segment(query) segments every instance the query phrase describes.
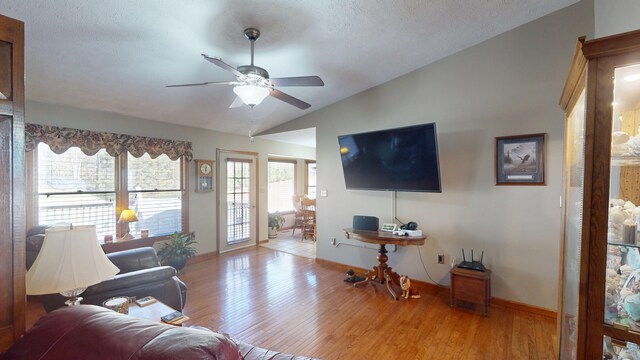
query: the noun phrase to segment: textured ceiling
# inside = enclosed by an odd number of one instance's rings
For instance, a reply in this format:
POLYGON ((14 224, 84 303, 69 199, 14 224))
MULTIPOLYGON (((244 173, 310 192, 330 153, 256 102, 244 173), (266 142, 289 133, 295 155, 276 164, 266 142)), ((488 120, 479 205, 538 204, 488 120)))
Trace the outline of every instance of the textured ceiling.
POLYGON ((28 100, 56 103, 244 135, 262 131, 328 105, 409 72, 451 54, 571 4, 578 0, 416 0, 412 1, 354 0, 288 0, 264 1, 232 0, 55 0, 1 0, 0 13, 24 21, 26 29, 26 95, 28 100), (311 104, 305 112, 271 97, 255 108, 228 108, 235 96, 230 85, 219 85, 185 88, 166 88, 165 85, 234 79, 231 74, 202 59, 201 53, 219 57, 234 66, 250 63, 250 45, 242 34, 245 27, 258 27, 263 34, 256 44, 255 64, 269 70, 271 77, 319 75, 327 85, 320 88, 279 88, 311 104))

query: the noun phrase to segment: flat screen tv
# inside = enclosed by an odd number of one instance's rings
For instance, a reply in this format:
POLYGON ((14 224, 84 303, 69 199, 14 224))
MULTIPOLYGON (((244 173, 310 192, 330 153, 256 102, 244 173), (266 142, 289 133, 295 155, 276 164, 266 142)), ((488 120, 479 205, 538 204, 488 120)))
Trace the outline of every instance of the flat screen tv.
POLYGON ((441 187, 436 129, 435 123, 430 123, 399 128, 339 136, 338 138, 345 182, 347 189, 405 191, 414 192, 441 192, 441 187))

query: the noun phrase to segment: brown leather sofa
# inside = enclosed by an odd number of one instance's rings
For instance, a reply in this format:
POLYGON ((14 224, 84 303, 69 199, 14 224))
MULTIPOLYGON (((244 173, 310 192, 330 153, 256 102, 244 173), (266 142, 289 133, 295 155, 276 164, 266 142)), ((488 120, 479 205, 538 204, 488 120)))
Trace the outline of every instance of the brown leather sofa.
POLYGON ((311 358, 284 354, 256 347, 203 328, 176 327, 117 313, 101 307, 86 305, 80 305, 60 309, 50 313, 39 319, 33 327, 4 354, 0 358, 4 360, 19 359, 23 360, 72 359, 135 359, 142 360, 151 359, 155 360, 172 359, 265 360, 307 360, 311 358))
POLYGON ((41 225, 30 228, 26 235, 25 249, 26 259, 26 268, 29 269, 32 265, 36 258, 42 246, 45 236, 45 231, 49 226, 45 225, 41 225))
MULTIPOLYGON (((80 295, 83 297, 82 304, 102 305, 105 300, 115 296, 135 296, 139 298, 147 296, 152 296, 173 308, 183 310, 186 300, 186 286, 177 276, 176 270, 169 266, 161 266, 160 262, 154 249, 151 246, 106 254, 111 262, 121 270, 114 278, 89 287, 80 295)), ((50 312, 65 305, 66 298, 59 294, 49 294, 41 296, 42 303, 46 311, 50 312)))

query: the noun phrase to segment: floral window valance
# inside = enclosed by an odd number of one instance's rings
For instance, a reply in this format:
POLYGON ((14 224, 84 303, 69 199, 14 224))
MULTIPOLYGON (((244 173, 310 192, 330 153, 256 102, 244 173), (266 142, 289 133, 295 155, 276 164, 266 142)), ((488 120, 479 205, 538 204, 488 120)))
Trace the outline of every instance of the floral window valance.
POLYGON ((33 151, 40 142, 46 143, 54 153, 61 154, 72 147, 77 147, 88 156, 94 155, 101 149, 105 148, 109 155, 115 157, 127 150, 133 157, 139 157, 147 152, 153 159, 165 153, 170 159, 176 160, 182 156, 191 161, 193 157, 191 142, 171 140, 94 131, 35 124, 25 124, 25 143, 26 151, 33 151))

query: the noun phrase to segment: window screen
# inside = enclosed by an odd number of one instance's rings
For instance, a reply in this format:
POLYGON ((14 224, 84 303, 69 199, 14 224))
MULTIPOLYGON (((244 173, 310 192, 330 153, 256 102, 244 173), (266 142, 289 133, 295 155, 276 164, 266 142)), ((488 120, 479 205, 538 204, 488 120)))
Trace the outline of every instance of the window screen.
POLYGON ((44 225, 68 224, 79 225, 95 225, 99 237, 115 234, 115 208, 116 204, 115 177, 115 159, 106 153, 104 149, 92 156, 86 155, 77 148, 71 148, 62 154, 55 154, 48 145, 41 142, 38 146, 38 184, 38 216, 39 224, 44 225))
POLYGON ((270 160, 268 164, 268 211, 273 212, 277 211, 281 212, 288 211, 293 211, 293 203, 292 196, 295 195, 295 163, 291 162, 283 162, 270 160))
POLYGON ((182 231, 183 225, 182 209, 181 168, 181 160, 170 160, 165 154, 153 159, 146 153, 137 159, 129 154, 127 159, 128 177, 129 208, 135 211, 138 221, 130 224, 130 233, 139 238, 141 230, 149 230, 149 236, 157 236, 171 234, 176 231, 182 231))

